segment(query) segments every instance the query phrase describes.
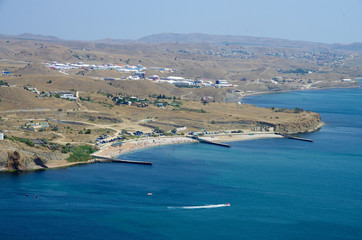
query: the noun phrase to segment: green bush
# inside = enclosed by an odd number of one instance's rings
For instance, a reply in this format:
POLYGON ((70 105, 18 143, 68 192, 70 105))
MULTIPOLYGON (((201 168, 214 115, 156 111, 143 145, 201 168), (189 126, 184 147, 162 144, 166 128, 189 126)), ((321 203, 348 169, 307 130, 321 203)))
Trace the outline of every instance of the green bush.
POLYGON ((95 150, 92 146, 84 145, 83 146, 79 146, 71 148, 71 156, 66 160, 70 162, 83 161, 87 161, 91 159, 91 154, 95 152, 95 150))
POLYGON ((6 135, 5 134, 5 139, 8 139, 14 142, 15 141, 22 142, 26 144, 31 147, 34 147, 34 144, 32 140, 26 138, 14 137, 10 137, 6 135))
POLYGON ((22 142, 26 144, 31 147, 34 147, 34 145, 33 141, 29 140, 31 139, 21 138, 16 138, 17 141, 22 142))
POLYGON ((294 113, 299 113, 305 111, 302 109, 297 107, 294 109, 294 113))
POLYGON ((8 85, 8 83, 2 80, 0 80, 0 85, 8 85))

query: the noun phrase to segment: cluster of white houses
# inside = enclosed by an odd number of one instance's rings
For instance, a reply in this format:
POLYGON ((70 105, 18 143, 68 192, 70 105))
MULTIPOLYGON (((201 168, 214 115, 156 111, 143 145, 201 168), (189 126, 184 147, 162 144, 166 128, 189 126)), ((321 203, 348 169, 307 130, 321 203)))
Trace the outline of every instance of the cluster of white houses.
POLYGON ((74 95, 73 92, 69 91, 55 91, 45 92, 41 92, 36 88, 31 85, 27 85, 23 87, 25 89, 32 92, 37 94, 39 98, 48 97, 54 96, 63 99, 74 100, 75 102, 78 98, 78 92, 76 91, 74 95))
MULTIPOLYGON (((144 71, 148 69, 153 70, 157 70, 161 72, 173 72, 173 70, 169 68, 156 68, 152 67, 148 68, 144 67, 141 65, 115 65, 111 64, 103 65, 94 65, 86 64, 82 62, 74 63, 59 63, 55 61, 51 63, 45 63, 45 67, 46 66, 52 69, 58 70, 79 69, 109 70, 117 70, 120 72, 131 72, 135 75, 127 77, 128 80, 137 80, 146 79, 144 71)), ((170 83, 177 86, 184 87, 190 86, 207 87, 214 87, 218 88, 227 87, 232 87, 232 84, 230 84, 225 80, 218 80, 214 83, 210 81, 198 80, 186 79, 182 77, 174 76, 165 77, 161 78, 157 75, 153 75, 148 77, 148 79, 158 83, 170 83)), ((103 78, 103 80, 111 81, 116 80, 115 78, 103 78)), ((73 100, 71 96, 67 97, 63 97, 73 100)))
POLYGON ((218 88, 227 87, 232 87, 233 85, 228 83, 227 80, 216 80, 215 84, 211 81, 198 80, 186 79, 182 77, 172 76, 167 77, 165 78, 161 78, 156 75, 155 75, 148 77, 150 81, 151 80, 158 83, 169 83, 178 86, 190 86, 209 87, 214 87, 218 88))
POLYGON ((54 61, 51 63, 45 63, 45 66, 50 67, 48 68, 59 70, 80 69, 84 69, 105 70, 117 70, 121 72, 139 72, 147 69, 141 65, 123 65, 103 64, 99 65, 91 64, 87 64, 82 62, 74 63, 59 63, 54 61))

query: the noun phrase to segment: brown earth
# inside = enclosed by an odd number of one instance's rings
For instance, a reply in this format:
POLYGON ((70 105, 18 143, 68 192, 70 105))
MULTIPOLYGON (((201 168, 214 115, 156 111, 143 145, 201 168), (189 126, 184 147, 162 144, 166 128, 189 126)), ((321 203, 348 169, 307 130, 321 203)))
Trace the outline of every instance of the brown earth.
POLYGON ((48 168, 47 165, 53 162, 60 161, 68 157, 68 154, 63 154, 59 152, 54 152, 42 147, 37 148, 29 147, 22 143, 17 142, 13 142, 9 140, 4 140, 0 142, 0 170, 17 170, 38 169, 36 168, 43 169, 48 168))

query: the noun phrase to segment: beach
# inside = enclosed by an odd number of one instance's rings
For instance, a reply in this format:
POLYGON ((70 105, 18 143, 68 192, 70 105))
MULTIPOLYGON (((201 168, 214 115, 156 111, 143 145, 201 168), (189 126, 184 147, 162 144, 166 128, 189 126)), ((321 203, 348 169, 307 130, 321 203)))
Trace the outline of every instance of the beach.
MULTIPOLYGON (((158 137, 133 140, 126 141, 118 146, 106 146, 97 152, 92 155, 104 157, 113 158, 129 152, 146 148, 154 147, 163 145, 176 144, 188 143, 199 142, 196 140, 188 137, 178 136, 174 136, 170 137, 158 137)), ((266 138, 283 138, 282 136, 274 133, 258 132, 253 133, 244 133, 232 134, 210 135, 206 135, 199 138, 215 142, 223 142, 240 141, 257 139, 266 138)))
POLYGON ((155 137, 153 138, 149 138, 133 140, 124 141, 123 143, 117 146, 106 146, 97 152, 93 154, 93 155, 111 158, 114 158, 120 155, 133 151, 141 149, 146 148, 164 145, 175 144, 187 143, 198 142, 195 140, 190 138, 184 137, 155 137))

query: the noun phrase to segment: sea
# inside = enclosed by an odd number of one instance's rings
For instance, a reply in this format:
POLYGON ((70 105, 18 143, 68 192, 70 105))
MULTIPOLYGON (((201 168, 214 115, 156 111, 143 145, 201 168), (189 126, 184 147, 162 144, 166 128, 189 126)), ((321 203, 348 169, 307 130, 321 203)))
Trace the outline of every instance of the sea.
POLYGON ((232 142, 230 148, 198 143, 161 146, 135 151, 121 157, 125 159, 154 162, 152 166, 112 163, 100 163, 43 171, 0 174, 0 239, 137 239, 143 240, 156 239, 296 239, 362 239, 362 88, 319 90, 270 94, 246 97, 243 102, 265 107, 296 108, 319 112, 326 125, 319 131, 301 136, 312 139, 314 143, 279 138, 232 142))

